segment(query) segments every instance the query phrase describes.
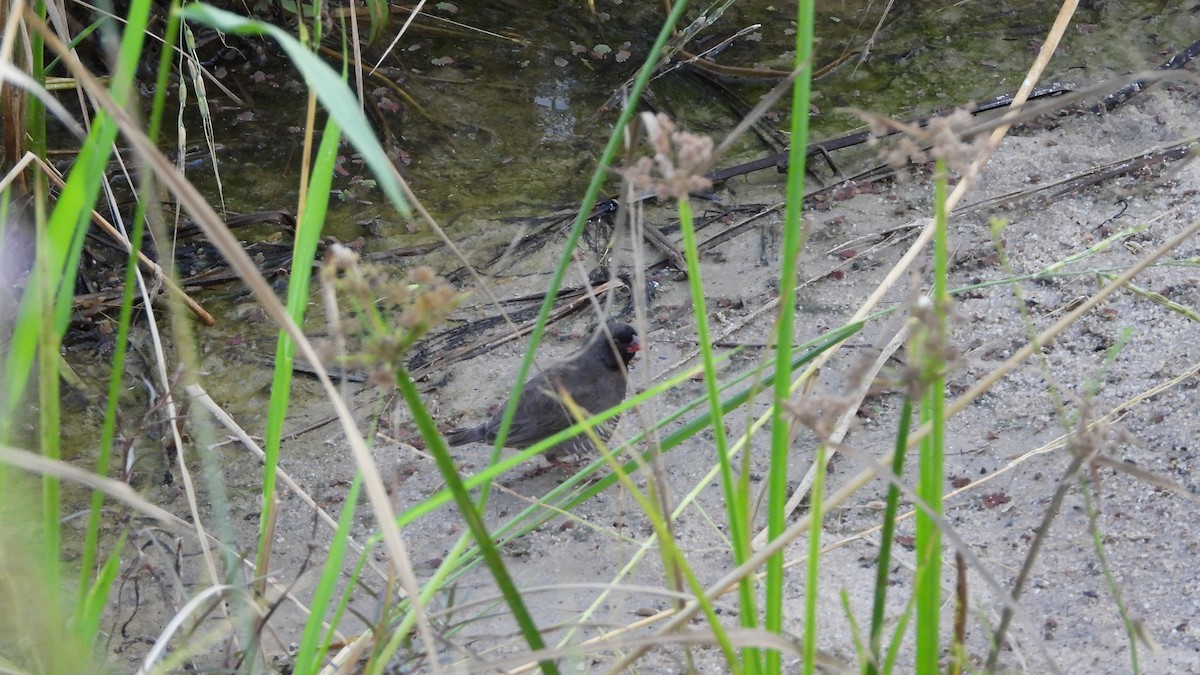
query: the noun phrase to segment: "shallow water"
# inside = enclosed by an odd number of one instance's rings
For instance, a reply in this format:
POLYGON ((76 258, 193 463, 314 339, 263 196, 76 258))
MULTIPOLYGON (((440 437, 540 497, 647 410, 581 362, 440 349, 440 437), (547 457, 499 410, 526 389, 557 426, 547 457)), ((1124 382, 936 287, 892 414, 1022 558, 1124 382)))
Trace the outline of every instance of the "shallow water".
MULTIPOLYGON (((617 112, 601 107, 637 69, 661 22, 656 3, 600 3, 594 17, 583 3, 520 3, 520 11, 488 3, 463 3, 454 14, 432 8, 434 15, 478 29, 448 38, 415 28, 399 42, 381 68, 427 110, 427 119, 377 83, 366 84, 379 115, 372 118, 417 194, 443 225, 469 233, 475 220, 515 215, 539 215, 558 205, 577 206, 617 112), (490 38, 483 30, 506 34, 513 39, 490 38)), ((861 125, 847 106, 904 118, 1013 92, 1018 86, 1058 11, 1054 4, 1029 0, 1000 3, 899 3, 881 20, 882 2, 819 3, 816 69, 841 64, 814 84, 813 138, 833 137, 861 125)), ((1043 80, 1083 85, 1156 66, 1196 38, 1197 14, 1172 2, 1084 2, 1043 80)), ((222 171, 231 207, 242 211, 289 207, 296 190, 303 94, 288 82, 287 65, 281 64, 254 91, 252 110, 226 108, 219 140, 227 146, 222 171)), ((795 37, 791 3, 738 2, 684 48, 694 53, 707 50, 756 23, 760 26, 722 48, 713 58, 721 67, 789 69, 795 37)), ((369 235, 372 248, 392 248, 430 239, 428 233, 405 228, 368 183, 370 176, 350 156, 343 165, 347 173, 334 183, 342 201, 330 212, 330 231, 343 240, 369 235)), ((694 75, 677 71, 652 83, 650 102, 694 131, 722 137, 741 117, 713 85, 694 75)), ((751 103, 774 83, 774 79, 727 75, 720 84, 751 103)), ((747 138, 725 164, 771 153, 761 142, 747 138)), ((784 136, 789 124, 783 112, 765 121, 784 136)))

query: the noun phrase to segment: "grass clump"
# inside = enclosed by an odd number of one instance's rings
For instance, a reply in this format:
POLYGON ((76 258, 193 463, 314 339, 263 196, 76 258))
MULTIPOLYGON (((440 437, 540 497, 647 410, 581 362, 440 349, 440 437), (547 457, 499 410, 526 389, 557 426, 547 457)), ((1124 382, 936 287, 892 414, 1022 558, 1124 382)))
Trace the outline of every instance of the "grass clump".
MULTIPOLYGON (((673 368, 646 359, 643 371, 666 370, 609 412, 576 410, 576 427, 504 460, 504 427, 487 462, 451 456, 436 420, 450 407, 408 370, 408 357, 438 327, 465 314, 465 293, 420 263, 402 273, 363 261, 347 247, 327 244, 318 293, 325 299, 327 343, 318 346, 305 334, 312 278, 343 138, 355 147, 395 211, 455 247, 393 166, 341 75, 316 56, 314 45, 267 24, 202 5, 174 8, 166 25, 167 54, 179 39, 182 21, 276 41, 309 85, 292 260, 282 300, 197 188, 157 149, 171 60, 164 56, 148 124, 127 104, 150 7, 132 4, 116 70, 106 84, 94 78, 36 13, 25 16, 35 53, 48 46, 98 106, 73 169, 53 192, 36 101, 28 119, 34 153, 29 231, 35 252, 3 343, 3 393, 0 404, 0 582, 3 667, 22 672, 95 672, 127 604, 122 588, 137 587, 142 572, 179 591, 138 664, 147 673, 211 664, 237 671, 270 672, 276 642, 291 647, 291 672, 314 673, 329 665, 364 672, 591 668, 652 670, 668 657, 683 670, 773 673, 839 669, 873 673, 996 670, 1034 565, 1070 488, 1078 487, 1091 543, 1128 639, 1132 669, 1141 669, 1149 640, 1118 580, 1102 526, 1097 470, 1121 465, 1104 457, 1104 426, 1054 394, 1070 459, 1014 582, 998 580, 947 515, 948 423, 1031 356, 1049 373, 1046 346, 1122 288, 1191 319, 1189 308, 1130 281, 1200 228, 1186 228, 1129 268, 1095 274, 1103 286, 1039 331, 1016 292, 1026 342, 965 388, 950 384, 966 360, 956 345, 955 296, 980 291, 988 281, 953 289, 951 216, 1011 120, 1002 121, 992 135, 962 132, 963 115, 950 115, 922 128, 870 117, 881 132, 901 131, 896 151, 905 165, 932 162, 932 212, 904 256, 844 322, 799 343, 800 268, 808 231, 803 215, 815 3, 800 2, 796 17, 789 167, 774 288, 763 344, 721 351, 724 327, 703 254, 694 193, 711 188, 705 175, 725 148, 667 116, 622 108, 548 279, 514 383, 526 381, 605 180, 618 173, 624 196, 654 193, 678 218, 691 318, 679 342, 694 343, 673 368), (62 459, 64 344, 85 238, 109 179, 107 168, 118 137, 139 153, 144 169, 135 191, 141 205, 168 191, 200 226, 278 330, 261 447, 207 395, 200 349, 169 260, 154 272, 139 264, 145 226, 170 242, 162 219, 139 205, 123 245, 129 259, 95 463, 85 471, 62 459), (165 466, 178 474, 176 515, 156 503, 168 498, 137 481, 143 466, 116 462, 112 450, 128 441, 119 403, 133 378, 127 360, 130 333, 149 334, 151 387, 166 423, 165 466), (293 364, 307 360, 338 429, 328 451, 353 471, 334 497, 310 494, 292 477, 286 423, 295 411, 293 364), (883 487, 870 589, 862 599, 841 588, 841 609, 828 607, 830 525, 868 485, 883 487), (589 434, 601 457, 512 513, 493 498, 511 469, 572 434, 589 434), (618 549, 622 562, 609 580, 532 579, 514 549, 558 526, 560 547, 600 538, 592 553, 579 546, 579 568, 618 549), (847 432, 882 381, 896 405, 885 451, 875 456, 847 441, 847 432), (383 405, 364 415, 353 407, 348 371, 363 371, 400 402, 392 412, 420 436, 411 446, 385 437, 383 405), (873 358, 864 357, 834 395, 820 390, 846 344, 903 312, 904 319, 873 358), (404 475, 377 459, 391 445, 436 467, 436 479, 407 490, 404 475), (218 442, 228 432, 261 452, 261 473, 233 471, 218 442), (310 544, 297 564, 276 548, 297 530, 279 528, 305 502, 310 544), (65 565, 72 487, 84 489, 81 555, 65 565), (233 515, 247 509, 227 480, 252 474, 254 537, 244 537, 233 515), (602 444, 594 424, 622 413, 640 422, 628 439, 602 444), (578 587, 596 593, 561 615, 545 611, 558 594, 578 587), (631 598, 654 598, 620 620, 601 619, 601 611, 631 598), (593 518, 597 498, 619 501, 624 523, 593 518), (850 641, 830 648, 828 627, 839 617, 852 627, 850 641), (880 310, 884 298, 910 275, 909 301, 880 310), (997 602, 989 617, 967 582, 975 579, 997 602), (151 302, 154 273, 172 290, 164 308, 151 302), (858 469, 848 479, 830 473, 829 463, 843 455, 858 469), (972 608, 988 637, 970 641, 972 608), (629 159, 620 171, 610 170, 623 148, 629 159), (412 542, 448 542, 432 552, 412 542), (649 150, 626 141, 644 134, 649 150), (438 539, 421 528, 449 529, 438 539)), ((626 199, 616 227, 638 261, 631 274, 614 262, 608 278, 628 278, 639 335, 652 334, 642 236, 649 224, 639 200, 626 199)), ((631 87, 628 100, 638 101, 675 37, 686 3, 675 3, 631 87)), ((1030 276, 1011 268, 998 226, 994 240, 1006 284, 1057 279, 1065 266, 1102 253, 1135 229, 1030 276)), ((484 277, 460 256, 476 288, 508 320, 496 278, 484 277)), ((586 298, 590 321, 617 313, 610 296, 586 298)), ((1085 404, 1123 351, 1125 340, 1110 346, 1085 404)), ((325 474, 307 480, 314 493, 333 480, 325 474)), ((301 32, 320 43, 321 25, 301 32)), ((1047 58, 1065 26, 1047 39, 1047 58)), ((29 65, 44 80, 45 63, 29 65)))

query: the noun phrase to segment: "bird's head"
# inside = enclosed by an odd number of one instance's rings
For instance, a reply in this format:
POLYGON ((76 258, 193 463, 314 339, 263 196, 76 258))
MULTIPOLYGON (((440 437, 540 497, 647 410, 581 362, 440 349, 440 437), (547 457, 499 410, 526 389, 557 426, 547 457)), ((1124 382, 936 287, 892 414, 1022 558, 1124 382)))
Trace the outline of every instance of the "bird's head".
POLYGON ((636 331, 633 327, 627 324, 618 322, 610 322, 597 331, 597 345, 602 351, 601 357, 610 368, 615 368, 617 364, 615 356, 619 355, 623 365, 627 365, 641 348, 641 344, 636 331))

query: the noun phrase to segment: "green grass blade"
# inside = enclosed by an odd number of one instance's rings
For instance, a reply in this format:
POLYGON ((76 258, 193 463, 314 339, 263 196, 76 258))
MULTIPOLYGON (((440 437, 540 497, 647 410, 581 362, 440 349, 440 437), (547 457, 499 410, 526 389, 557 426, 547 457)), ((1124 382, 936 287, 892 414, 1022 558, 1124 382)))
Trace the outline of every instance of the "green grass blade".
MULTIPOLYGON (((308 304, 313 264, 325 219, 341 133, 337 124, 331 117, 327 122, 313 165, 305 201, 297 223, 287 296, 287 312, 297 325, 302 325, 308 304)), ((274 497, 277 468, 284 424, 290 400, 295 347, 293 340, 281 329, 277 340, 274 371, 265 432, 264 453, 263 496, 258 547, 259 558, 256 562, 256 576, 265 577, 268 566, 267 556, 270 550, 268 524, 272 522, 276 504, 274 497)))
MULTIPOLYGON (((784 239, 781 263, 779 312, 774 337, 777 347, 773 388, 775 400, 771 429, 771 453, 768 501, 768 538, 774 538, 786 529, 786 504, 788 497, 788 457, 790 453, 790 418, 779 405, 790 397, 790 368, 795 306, 796 268, 804 237, 802 217, 810 104, 815 0, 800 0, 797 6, 797 29, 794 69, 800 72, 793 89, 786 210, 783 224, 784 239)), ((765 628, 769 631, 783 633, 784 555, 781 551, 769 559, 766 566, 765 628)), ((767 673, 780 673, 780 652, 770 650, 766 655, 765 668, 767 673)))
MULTIPOLYGON (((69 321, 78 263, 92 208, 96 201, 118 128, 107 114, 99 112, 72 168, 45 229, 45 259, 33 271, 26 289, 52 288, 55 299, 52 307, 39 307, 36 292, 27 292, 22 299, 5 363, 3 408, 0 412, 0 440, 7 438, 7 426, 28 382, 38 341, 36 337, 42 313, 49 311, 54 318, 52 328, 58 336, 64 332, 69 321)), ((110 89, 115 101, 126 102, 132 90, 133 78, 140 55, 143 35, 148 23, 148 1, 132 3, 125 31, 120 44, 118 67, 112 75, 110 89)), ((40 74, 43 68, 40 48, 35 48, 34 72, 40 74)), ((31 114, 41 107, 34 96, 29 102, 31 114)), ((27 130, 38 146, 36 126, 30 125, 27 130)), ((45 157, 44 136, 43 131, 40 156, 45 157)))
MULTIPOLYGON (((419 430, 444 479, 465 522, 492 574, 500 591, 531 650, 538 651, 546 648, 543 638, 505 566, 502 558, 479 512, 466 489, 447 447, 440 435, 432 418, 426 409, 415 385, 404 369, 400 368, 397 373, 397 386, 411 413, 415 424, 419 430)), ((539 662, 543 672, 549 675, 557 675, 558 669, 553 661, 545 660, 539 662)))
MULTIPOLYGON (((121 304, 117 322, 117 330, 109 384, 96 464, 96 474, 103 476, 108 475, 118 407, 132 316, 133 297, 137 278, 137 252, 141 250, 145 229, 145 208, 152 200, 138 199, 131 222, 130 246, 121 304)), ((171 49, 178 31, 178 21, 172 13, 163 35, 164 45, 160 53, 155 94, 151 108, 148 137, 155 140, 158 136, 171 70, 171 49)), ((95 490, 92 497, 80 568, 80 589, 88 588, 91 571, 97 552, 103 501, 103 494, 95 490)), ((141 177, 140 194, 151 194, 151 176, 148 172, 141 177)), ((76 620, 81 622, 86 596, 81 592, 77 595, 76 620)), ((100 24, 94 23, 84 31, 89 32, 100 24)), ((79 35, 73 43, 84 37, 79 35)))
MULTIPOLYGON (((922 330, 926 336, 917 353, 924 364, 923 377, 925 388, 921 409, 922 423, 931 424, 931 432, 921 441, 918 495, 936 515, 942 514, 945 392, 945 345, 949 299, 947 288, 948 253, 946 211, 947 181, 945 163, 939 159, 936 163, 935 185, 934 290, 922 330)), ((939 672, 942 552, 940 531, 936 522, 922 509, 915 519, 917 567, 914 589, 916 597, 916 656, 915 671, 924 675, 934 675, 939 672)))
MULTIPOLYGON (((898 512, 901 493, 897 485, 893 484, 889 486, 883 519, 879 551, 876 561, 876 577, 871 619, 871 629, 869 641, 869 659, 865 672, 869 675, 877 675, 882 659, 882 633, 884 625, 892 545, 895 541, 896 517, 898 512)), ((904 464, 907 452, 907 443, 913 411, 912 399, 906 396, 901 410, 893 453, 892 470, 898 481, 902 478, 904 464)))
POLYGON ((826 471, 827 449, 825 443, 818 443, 814 463, 816 469, 810 495, 810 509, 809 516, 811 523, 808 534, 808 551, 806 565, 804 625, 803 648, 803 666, 805 675, 811 675, 816 672, 816 647, 818 630, 817 613, 821 539, 823 513, 822 504, 826 471))
MULTIPOLYGON (((684 0, 677 0, 659 32, 626 99, 632 103, 622 108, 587 189, 563 247, 563 252, 553 274, 529 341, 529 345, 515 379, 518 383, 526 381, 539 343, 567 270, 574 258, 577 243, 588 220, 588 215, 598 198, 603 183, 623 141, 623 133, 636 111, 637 105, 659 63, 659 59, 688 3, 684 0)), ((493 461, 499 456, 499 449, 503 447, 518 403, 520 388, 514 388, 503 417, 494 446, 493 461)), ((488 492, 486 488, 481 492, 480 505, 485 504, 488 492)))
MULTIPOLYGON (((42 209, 37 207, 37 247, 35 264, 19 305, 17 320, 5 359, 4 378, 5 395, 0 414, 0 438, 7 438, 16 406, 22 399, 36 352, 39 372, 39 427, 41 452, 53 460, 60 457, 59 347, 69 321, 79 262, 93 207, 98 197, 117 127, 107 115, 99 112, 89 137, 93 144, 84 144, 78 161, 72 168, 48 221, 43 222, 42 209)), ((125 33, 120 41, 118 65, 111 78, 111 91, 115 99, 123 102, 129 97, 148 19, 149 2, 143 0, 131 4, 125 33)), ((51 588, 59 588, 60 528, 60 487, 58 479, 45 474, 42 480, 45 569, 51 588)), ((86 567, 82 569, 87 575, 95 558, 97 528, 90 528, 84 543, 86 567)), ((90 584, 82 577, 75 602, 77 626, 85 613, 83 595, 90 584)), ((45 197, 44 176, 37 176, 38 206, 45 197)), ((106 465, 111 442, 102 447, 98 461, 106 465)), ((98 494, 93 497, 93 519, 103 501, 98 494)), ((106 425, 109 440, 113 436, 113 418, 109 418, 106 425)), ((40 54, 33 68, 41 77, 40 54)), ((44 139, 35 142, 44 158, 44 139)), ((113 376, 119 380, 120 368, 116 368, 113 376)))
POLYGON ((312 673, 317 671, 329 643, 329 635, 323 635, 322 624, 330 606, 346 555, 355 509, 358 503, 362 484, 361 474, 356 474, 345 499, 335 532, 331 540, 329 552, 326 557, 309 606, 311 612, 305 625, 294 663, 294 673, 312 673))
MULTIPOLYGON (((752 552, 750 538, 749 505, 739 489, 729 454, 724 421, 725 412, 717 379, 717 370, 709 328, 698 247, 689 199, 679 199, 678 206, 688 280, 702 363, 709 412, 708 419, 714 440, 724 496, 734 564, 742 565, 752 552)), ((758 620, 753 580, 746 576, 739 584, 740 611, 739 618, 742 625, 751 628, 757 626, 758 620)), ((752 672, 756 672, 761 653, 757 650, 747 648, 742 658, 752 672)))
POLYGON ((81 644, 94 644, 102 634, 99 628, 103 613, 108 604, 111 588, 120 570, 122 550, 127 536, 123 533, 115 543, 99 573, 86 592, 80 594, 83 598, 81 605, 74 618, 73 626, 81 644))
POLYGON ((289 60, 303 76, 309 88, 314 91, 324 107, 342 130, 347 140, 354 146, 374 175, 380 187, 396 209, 407 219, 411 210, 403 195, 399 176, 359 106, 357 97, 339 74, 285 31, 273 25, 250 19, 201 3, 191 3, 182 10, 184 20, 199 22, 222 31, 244 35, 257 35, 271 37, 283 48, 289 60))
POLYGON ((384 0, 366 0, 365 4, 370 16, 370 22, 368 43, 373 44, 381 37, 388 26, 390 15, 390 8, 389 3, 384 0))

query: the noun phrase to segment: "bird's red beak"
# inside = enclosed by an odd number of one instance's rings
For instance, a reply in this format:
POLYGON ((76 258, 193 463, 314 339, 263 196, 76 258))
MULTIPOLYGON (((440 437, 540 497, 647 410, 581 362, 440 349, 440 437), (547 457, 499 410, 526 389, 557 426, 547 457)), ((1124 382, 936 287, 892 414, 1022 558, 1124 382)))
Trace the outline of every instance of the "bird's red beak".
POLYGON ((632 337, 632 341, 628 347, 626 348, 628 352, 635 353, 641 350, 641 343, 636 335, 632 337))

